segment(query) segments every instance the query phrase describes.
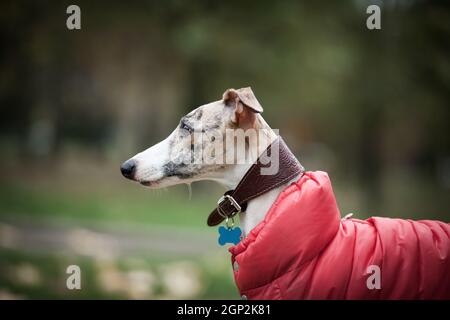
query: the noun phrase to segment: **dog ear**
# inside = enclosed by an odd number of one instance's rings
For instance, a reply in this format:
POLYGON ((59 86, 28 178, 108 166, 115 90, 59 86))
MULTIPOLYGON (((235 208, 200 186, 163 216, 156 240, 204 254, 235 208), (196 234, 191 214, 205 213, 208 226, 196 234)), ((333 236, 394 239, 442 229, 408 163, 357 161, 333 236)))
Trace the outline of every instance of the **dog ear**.
POLYGON ((225 91, 223 95, 223 99, 226 104, 232 103, 240 101, 243 105, 249 108, 256 113, 262 113, 263 109, 262 107, 256 98, 250 86, 236 90, 234 89, 229 89, 225 91))
POLYGON ((227 89, 223 95, 223 100, 225 104, 234 108, 234 112, 231 120, 241 128, 246 129, 254 127, 256 120, 256 113, 263 113, 263 108, 259 103, 252 91, 250 87, 247 87, 236 90, 234 89, 227 89))

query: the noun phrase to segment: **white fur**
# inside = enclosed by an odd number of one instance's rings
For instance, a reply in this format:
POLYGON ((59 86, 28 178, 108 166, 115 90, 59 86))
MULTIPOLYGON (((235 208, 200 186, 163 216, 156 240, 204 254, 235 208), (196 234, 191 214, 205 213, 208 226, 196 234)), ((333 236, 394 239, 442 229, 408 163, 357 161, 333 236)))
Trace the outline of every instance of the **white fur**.
POLYGON ((163 167, 165 163, 169 160, 169 146, 171 137, 174 133, 171 134, 171 135, 162 141, 151 147, 135 155, 132 159, 136 161, 136 168, 135 179, 139 182, 144 184, 151 181, 158 181, 164 177, 163 167))

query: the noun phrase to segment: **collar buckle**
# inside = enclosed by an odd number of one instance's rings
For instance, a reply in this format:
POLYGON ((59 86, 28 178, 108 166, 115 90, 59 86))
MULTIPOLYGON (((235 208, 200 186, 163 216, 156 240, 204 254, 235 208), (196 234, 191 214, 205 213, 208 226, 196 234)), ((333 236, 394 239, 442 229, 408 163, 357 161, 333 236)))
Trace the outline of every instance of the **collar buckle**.
POLYGON ((230 195, 226 194, 219 199, 217 203, 217 210, 220 215, 225 219, 229 219, 228 218, 233 216, 238 213, 241 212, 242 208, 241 207, 235 199, 230 195), (233 210, 229 216, 225 210, 224 210, 222 206, 226 205, 227 200, 232 207, 234 207, 235 211, 233 210))

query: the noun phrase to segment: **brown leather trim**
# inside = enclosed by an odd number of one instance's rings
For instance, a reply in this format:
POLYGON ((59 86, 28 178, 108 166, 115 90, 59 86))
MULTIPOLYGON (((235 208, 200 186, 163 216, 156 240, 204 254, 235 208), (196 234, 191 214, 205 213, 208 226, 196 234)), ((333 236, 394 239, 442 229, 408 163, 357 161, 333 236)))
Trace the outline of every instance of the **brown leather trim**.
MULTIPOLYGON (((279 169, 277 173, 273 175, 261 175, 261 169, 265 167, 261 162, 261 156, 249 169, 239 183, 235 190, 230 190, 226 192, 224 196, 231 196, 243 210, 244 212, 248 201, 261 195, 288 182, 297 176, 303 174, 304 169, 284 142, 282 138, 278 137, 266 150, 269 155, 273 148, 279 148, 279 169)), ((217 208, 212 211, 208 218, 207 222, 208 226, 215 226, 221 223, 226 217, 231 218, 239 212, 233 204, 228 198, 224 198, 222 202, 219 203, 217 208)))

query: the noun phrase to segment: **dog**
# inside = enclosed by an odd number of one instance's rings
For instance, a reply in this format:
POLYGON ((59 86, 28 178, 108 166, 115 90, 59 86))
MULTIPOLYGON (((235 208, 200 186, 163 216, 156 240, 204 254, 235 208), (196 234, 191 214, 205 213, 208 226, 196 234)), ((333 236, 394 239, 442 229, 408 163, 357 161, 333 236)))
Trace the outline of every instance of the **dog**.
MULTIPOLYGON (((181 118, 179 125, 166 139, 136 155, 121 165, 121 171, 124 176, 148 187, 157 189, 180 184, 189 184, 196 181, 205 180, 216 181, 228 189, 234 189, 261 152, 265 149, 277 138, 277 134, 270 127, 261 115, 263 109, 250 88, 244 88, 239 90, 229 89, 224 92, 222 99, 199 107, 181 118), (203 152, 193 153, 194 149, 205 150, 216 150, 214 143, 224 138, 227 132, 234 132, 239 129, 245 131, 252 129, 258 133, 253 143, 246 143, 244 147, 246 151, 238 152, 236 144, 231 143, 224 146, 223 151, 215 154, 209 154, 210 158, 208 162, 201 159, 203 152), (196 140, 194 146, 191 135, 194 131, 204 134, 202 138, 196 140), (216 160, 229 158, 229 154, 234 154, 234 160, 229 163, 216 160), (197 158, 190 161, 193 155, 197 158)), ((261 221, 279 194, 290 183, 288 182, 249 202, 245 213, 240 213, 239 219, 241 228, 244 236, 261 221)), ((297 180, 298 176, 291 180, 297 180)))
MULTIPOLYGON (((341 218, 328 175, 324 172, 299 172, 295 176, 249 200, 244 209, 239 208, 239 219, 243 234, 241 242, 229 248, 235 281, 243 299, 450 299, 450 225, 444 222, 424 220, 416 221, 375 217, 365 220, 341 218)), ((160 188, 203 180, 214 180, 233 191, 248 176, 248 172, 260 159, 262 153, 278 141, 278 135, 261 116, 263 109, 250 87, 226 90, 221 99, 199 107, 183 117, 175 130, 164 140, 121 164, 121 171, 124 176, 150 188, 160 188), (240 144, 235 144, 236 132, 241 132, 244 138, 240 144)))

